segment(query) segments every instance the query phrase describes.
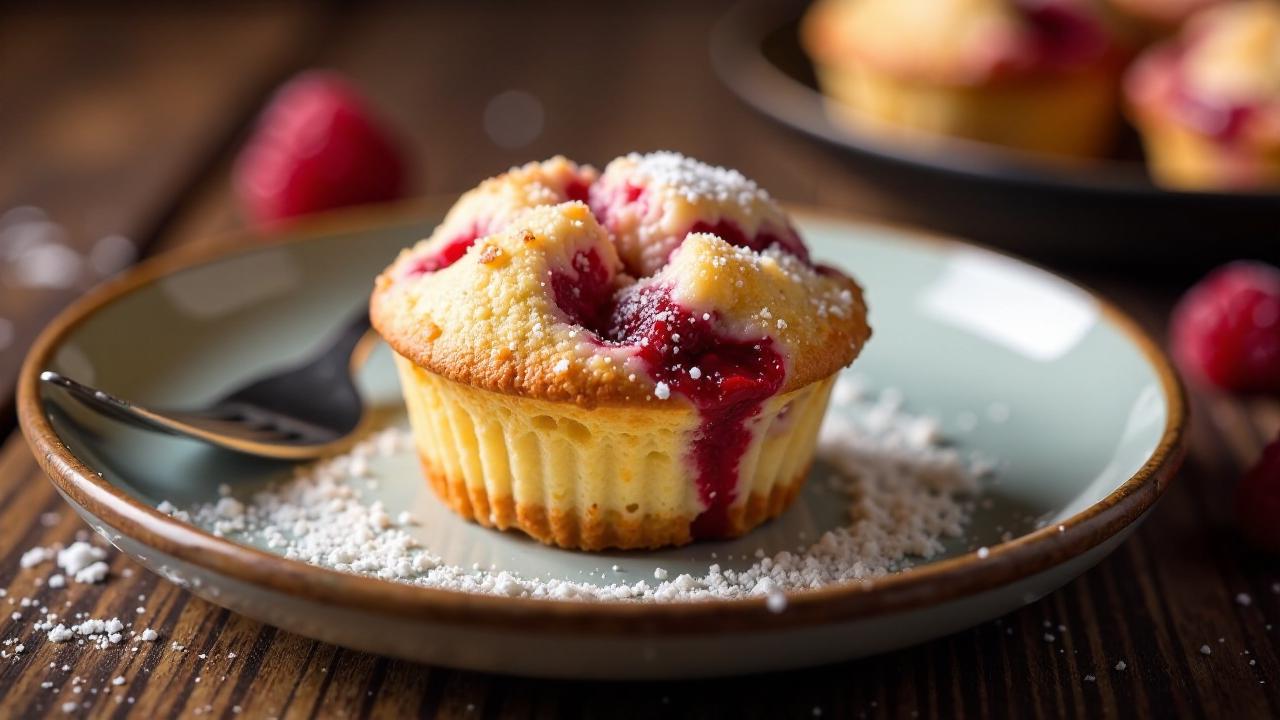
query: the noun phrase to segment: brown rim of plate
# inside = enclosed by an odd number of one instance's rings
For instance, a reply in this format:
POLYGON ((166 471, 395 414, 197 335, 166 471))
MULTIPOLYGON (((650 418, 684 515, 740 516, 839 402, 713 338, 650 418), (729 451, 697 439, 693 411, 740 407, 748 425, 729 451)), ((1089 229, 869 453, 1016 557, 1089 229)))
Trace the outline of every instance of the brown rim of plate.
MULTIPOLYGON (((1159 347, 1132 319, 1090 290, 1083 289, 1099 306, 1104 317, 1135 343, 1159 375, 1168 414, 1160 442, 1144 466, 1103 499, 1065 520, 991 547, 985 559, 972 552, 875 579, 789 593, 785 613, 769 612, 764 598, 657 603, 581 602, 492 596, 429 588, 345 573, 287 559, 224 539, 172 518, 132 498, 100 476, 67 449, 51 427, 40 398, 39 375, 65 336, 98 310, 134 290, 179 270, 267 247, 431 217, 453 199, 433 199, 332 213, 302 221, 275 238, 242 236, 210 246, 180 248, 146 260, 124 274, 97 287, 59 314, 37 338, 19 375, 17 404, 20 426, 37 460, 60 493, 115 530, 162 552, 213 573, 301 599, 358 610, 468 626, 550 633, 569 631, 606 635, 660 634, 671 635, 773 630, 863 619, 967 597, 1042 572, 1090 550, 1133 523, 1156 503, 1185 457, 1186 395, 1177 375, 1159 347)), ((820 209, 800 209, 788 208, 801 217, 834 219, 883 228, 928 245, 971 248, 1008 258, 1012 256, 956 240, 820 209)), ((1013 257, 1074 287, 1080 286, 1036 265, 1013 257)))

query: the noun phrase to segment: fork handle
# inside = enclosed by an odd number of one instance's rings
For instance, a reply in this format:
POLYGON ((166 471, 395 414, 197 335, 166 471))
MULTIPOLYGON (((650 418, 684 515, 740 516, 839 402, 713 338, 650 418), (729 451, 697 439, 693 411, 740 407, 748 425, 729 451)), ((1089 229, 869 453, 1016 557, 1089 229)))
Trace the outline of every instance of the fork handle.
POLYGON ((362 306, 339 331, 334 334, 330 343, 320 355, 321 361, 338 362, 346 365, 352 361, 352 355, 359 344, 371 328, 369 313, 367 306, 362 306))
POLYGON ((352 356, 372 326, 369 320, 369 307, 361 306, 342 327, 329 336, 329 340, 311 362, 310 365, 333 365, 335 370, 339 368, 344 371, 353 363, 352 356))

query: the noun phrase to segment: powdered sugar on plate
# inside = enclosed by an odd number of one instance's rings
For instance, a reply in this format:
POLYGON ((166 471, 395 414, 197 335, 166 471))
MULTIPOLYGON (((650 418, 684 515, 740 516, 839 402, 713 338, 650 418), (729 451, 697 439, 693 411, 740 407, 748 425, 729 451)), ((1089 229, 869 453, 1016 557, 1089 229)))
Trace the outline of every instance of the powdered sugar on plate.
POLYGON ((735 569, 710 563, 702 573, 668 573, 665 569, 632 583, 597 583, 558 577, 526 577, 508 570, 450 564, 413 537, 403 512, 393 521, 391 509, 363 498, 359 487, 377 479, 370 460, 412 452, 410 437, 395 427, 374 434, 345 454, 295 469, 294 476, 238 500, 225 488, 219 500, 182 510, 163 502, 164 512, 233 539, 262 545, 286 557, 337 570, 440 589, 520 597, 612 601, 666 601, 765 596, 775 612, 785 608, 785 593, 847 581, 865 581, 899 571, 944 552, 943 539, 963 536, 982 477, 992 465, 944 444, 937 421, 905 411, 901 393, 889 389, 870 399, 857 380, 841 378, 820 437, 819 459, 839 472, 810 480, 825 483, 848 502, 849 524, 828 531, 793 551, 757 552, 753 564, 735 569))

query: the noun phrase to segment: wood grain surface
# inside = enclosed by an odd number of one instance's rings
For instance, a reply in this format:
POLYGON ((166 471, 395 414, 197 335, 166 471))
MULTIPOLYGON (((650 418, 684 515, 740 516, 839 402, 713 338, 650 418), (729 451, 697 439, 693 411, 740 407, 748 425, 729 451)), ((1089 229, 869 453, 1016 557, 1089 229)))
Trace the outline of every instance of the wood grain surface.
MULTIPOLYGON (((895 654, 785 674, 687 683, 582 683, 517 679, 422 666, 342 649, 275 630, 203 602, 113 554, 111 579, 99 586, 42 587, 49 566, 22 570, 19 557, 29 547, 71 542, 85 530, 43 477, 18 433, 10 433, 0 455, 0 639, 15 638, 26 647, 0 646, 0 717, 76 716, 195 717, 990 717, 1275 717, 1280 714, 1280 562, 1245 549, 1233 531, 1228 507, 1231 485, 1280 427, 1280 403, 1194 393, 1191 458, 1148 522, 1110 558, 1062 590, 999 621, 895 654), (161 632, 156 643, 105 648, 46 642, 31 620, 45 606, 54 613, 115 617, 161 632)), ((711 74, 705 38, 723 3, 612 8, 459 2, 431 6, 283 4, 164 10, 81 5, 0 10, 0 32, 0 213, 23 204, 37 207, 64 230, 63 242, 83 257, 104 235, 122 234, 142 253, 205 242, 242 227, 227 180, 234 151, 272 86, 298 68, 321 64, 350 74, 400 134, 418 172, 418 193, 455 191, 512 164, 560 152, 595 164, 632 149, 671 148, 741 169, 787 200, 868 211, 877 209, 872 187, 850 175, 832 153, 760 120, 733 99, 711 74), (526 91, 544 107, 544 131, 522 148, 500 148, 483 130, 484 109, 493 96, 508 90, 526 91)), ((10 346, 0 348, 0 402, 6 402, 22 349, 51 315, 96 277, 88 271, 63 288, 15 285, 0 246, 0 320, 12 327, 10 346)), ((1065 272, 1111 297, 1159 334, 1178 287, 1101 268, 1074 267, 1065 272)))

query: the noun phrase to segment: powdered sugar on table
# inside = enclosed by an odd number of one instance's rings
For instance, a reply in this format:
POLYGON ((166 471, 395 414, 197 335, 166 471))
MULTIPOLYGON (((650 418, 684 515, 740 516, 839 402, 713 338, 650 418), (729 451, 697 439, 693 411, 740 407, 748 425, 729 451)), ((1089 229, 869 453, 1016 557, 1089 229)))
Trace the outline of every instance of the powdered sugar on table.
POLYGON ((825 483, 848 502, 848 524, 826 532, 794 551, 756 552, 752 563, 735 569, 711 563, 703 571, 683 573, 660 571, 634 582, 592 582, 558 577, 527 577, 507 570, 449 564, 413 536, 411 515, 364 498, 361 487, 379 481, 371 460, 413 453, 407 434, 395 427, 374 434, 347 453, 296 469, 292 478, 268 486, 248 497, 234 498, 229 488, 220 488, 220 500, 181 510, 164 502, 165 512, 227 537, 264 546, 287 557, 329 568, 434 588, 508 596, 599 601, 664 601, 765 596, 774 611, 785 609, 785 593, 847 581, 865 581, 903 570, 944 552, 944 539, 962 537, 982 479, 992 465, 944 443, 937 420, 905 411, 902 394, 889 389, 869 398, 855 378, 841 377, 819 439, 819 460, 838 471, 809 481, 825 483))

